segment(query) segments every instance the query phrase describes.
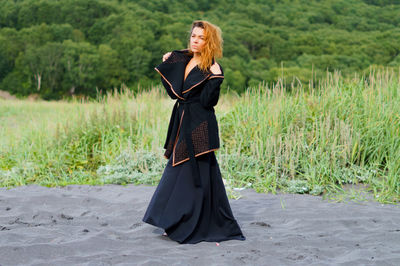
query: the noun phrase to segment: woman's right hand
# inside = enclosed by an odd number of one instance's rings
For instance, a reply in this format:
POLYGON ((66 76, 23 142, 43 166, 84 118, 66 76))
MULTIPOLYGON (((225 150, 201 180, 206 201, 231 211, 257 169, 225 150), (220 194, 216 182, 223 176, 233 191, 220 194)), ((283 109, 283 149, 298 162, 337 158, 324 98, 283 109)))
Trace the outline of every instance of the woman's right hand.
POLYGON ((168 58, 171 54, 171 52, 169 52, 163 55, 163 60, 162 58, 163 62, 168 59, 168 58))

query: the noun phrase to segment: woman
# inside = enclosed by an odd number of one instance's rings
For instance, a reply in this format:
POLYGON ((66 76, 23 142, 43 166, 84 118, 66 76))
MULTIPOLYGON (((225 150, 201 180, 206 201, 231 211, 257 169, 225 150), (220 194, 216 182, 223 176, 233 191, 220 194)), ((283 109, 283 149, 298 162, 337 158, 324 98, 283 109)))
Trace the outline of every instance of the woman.
POLYGON ((172 112, 165 144, 165 158, 169 159, 161 179, 150 202, 143 219, 144 222, 165 229, 164 235, 180 243, 189 243, 193 244, 202 241, 218 242, 232 239, 245 240, 240 228, 233 215, 228 200, 218 164, 214 153, 219 147, 218 127, 214 109, 218 101, 220 89, 224 76, 222 68, 213 58, 222 57, 222 41, 220 28, 206 21, 193 21, 190 38, 187 49, 173 51, 164 55, 162 63, 154 69, 159 72, 163 84, 169 96, 176 101, 172 112))

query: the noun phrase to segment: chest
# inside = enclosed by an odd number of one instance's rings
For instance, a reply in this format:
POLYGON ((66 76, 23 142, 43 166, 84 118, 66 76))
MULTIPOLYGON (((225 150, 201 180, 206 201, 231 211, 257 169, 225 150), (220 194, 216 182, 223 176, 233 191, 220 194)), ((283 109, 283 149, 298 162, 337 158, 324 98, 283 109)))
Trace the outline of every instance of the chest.
POLYGON ((185 68, 184 75, 184 81, 185 81, 187 77, 193 70, 197 65, 199 63, 197 62, 192 59, 193 60, 190 60, 187 64, 185 68))

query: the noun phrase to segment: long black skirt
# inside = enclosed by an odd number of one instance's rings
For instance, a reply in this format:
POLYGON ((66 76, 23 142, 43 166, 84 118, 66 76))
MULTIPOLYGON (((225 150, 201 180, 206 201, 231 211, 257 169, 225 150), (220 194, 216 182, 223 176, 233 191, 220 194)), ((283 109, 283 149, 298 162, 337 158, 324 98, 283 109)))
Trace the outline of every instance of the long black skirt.
POLYGON ((237 240, 246 240, 239 226, 232 213, 217 161, 214 152, 210 152, 195 158, 199 166, 202 187, 195 186, 192 174, 192 170, 189 160, 172 168, 172 155, 165 168, 161 179, 154 193, 142 221, 164 229, 170 239, 174 240, 180 243, 194 244, 202 241, 217 242, 236 239, 237 240))

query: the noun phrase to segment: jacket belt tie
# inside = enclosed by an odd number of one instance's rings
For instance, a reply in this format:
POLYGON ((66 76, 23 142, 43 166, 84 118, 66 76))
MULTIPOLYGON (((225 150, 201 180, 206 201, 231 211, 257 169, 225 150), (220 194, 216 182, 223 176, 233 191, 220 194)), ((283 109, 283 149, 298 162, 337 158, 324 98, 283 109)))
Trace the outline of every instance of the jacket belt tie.
MULTIPOLYGON (((196 187, 201 187, 201 182, 200 173, 199 169, 198 164, 195 158, 194 148, 191 131, 190 124, 190 103, 196 102, 200 102, 200 97, 194 97, 184 100, 178 99, 175 104, 173 111, 172 116, 178 118, 177 111, 178 105, 183 105, 184 111, 184 115, 182 123, 183 133, 183 137, 185 141, 187 148, 188 153, 194 179, 194 183, 196 187)), ((172 133, 170 128, 168 131, 168 136, 172 133)), ((171 120, 173 119, 171 116, 171 120)))

